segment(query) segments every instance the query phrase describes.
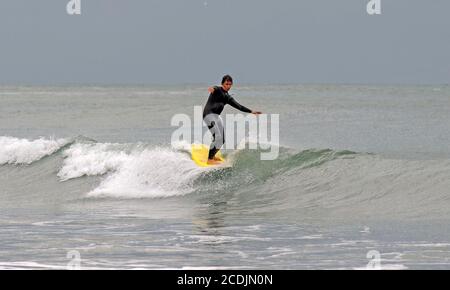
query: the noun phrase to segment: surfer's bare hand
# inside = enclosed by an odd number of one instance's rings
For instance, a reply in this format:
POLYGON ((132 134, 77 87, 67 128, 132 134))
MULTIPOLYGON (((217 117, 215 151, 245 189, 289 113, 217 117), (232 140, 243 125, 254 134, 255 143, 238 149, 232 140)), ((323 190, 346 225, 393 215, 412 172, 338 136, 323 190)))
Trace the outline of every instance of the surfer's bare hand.
POLYGON ((258 111, 253 111, 250 113, 257 115, 259 115, 263 113, 259 111, 258 111))
POLYGON ((213 93, 214 91, 214 87, 209 87, 208 90, 209 93, 213 93))

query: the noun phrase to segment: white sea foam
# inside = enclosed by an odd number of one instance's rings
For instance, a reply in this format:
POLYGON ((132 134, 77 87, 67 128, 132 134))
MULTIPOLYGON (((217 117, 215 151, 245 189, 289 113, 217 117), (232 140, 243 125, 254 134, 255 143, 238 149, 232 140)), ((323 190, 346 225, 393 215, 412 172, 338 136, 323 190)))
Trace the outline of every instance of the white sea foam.
POLYGON ((0 136, 0 165, 11 164, 19 165, 22 164, 30 164, 43 158, 44 157, 52 154, 68 143, 68 139, 46 139, 42 138, 34 140, 14 138, 15 137, 0 136))
POLYGON ((23 262, 0 262, 0 270, 19 270, 40 269, 45 269, 50 270, 48 269, 58 270, 62 270, 67 268, 67 266, 57 265, 43 264, 30 261, 25 261, 23 262))
POLYGON ((124 198, 157 197, 163 197, 181 195, 187 194, 193 190, 193 185, 192 183, 201 172, 185 154, 169 150, 159 149, 153 150, 144 150, 143 152, 131 154, 128 161, 123 164, 115 173, 107 177, 98 188, 89 193, 89 196, 110 196, 124 198))
POLYGON ((108 174, 98 187, 88 193, 89 197, 143 198, 164 197, 182 195, 192 192, 194 179, 205 170, 197 167, 190 159, 189 154, 166 148, 147 148, 133 145, 119 144, 75 144, 64 152, 65 161, 58 175, 63 181, 84 176, 91 176, 108 174))
POLYGON ((118 169, 126 162, 130 160, 130 155, 119 148, 119 144, 100 143, 98 144, 86 144, 78 143, 71 146, 71 147, 64 151, 63 155, 65 158, 62 169, 59 171, 58 176, 63 181, 84 176, 92 176, 101 175, 118 169))
POLYGON ((408 270, 408 267, 402 264, 387 264, 385 265, 383 264, 378 267, 374 268, 366 267, 358 267, 352 268, 355 270, 408 270))

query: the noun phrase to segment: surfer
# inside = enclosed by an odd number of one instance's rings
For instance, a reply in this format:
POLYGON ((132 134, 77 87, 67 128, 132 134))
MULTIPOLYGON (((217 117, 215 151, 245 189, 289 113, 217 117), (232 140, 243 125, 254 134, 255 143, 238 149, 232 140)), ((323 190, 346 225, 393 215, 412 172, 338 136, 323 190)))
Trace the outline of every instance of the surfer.
POLYGON ((225 75, 222 80, 221 86, 216 86, 208 88, 210 94, 206 105, 203 112, 203 119, 211 132, 213 137, 213 140, 210 147, 208 157, 208 164, 212 165, 220 163, 220 159, 215 157, 216 153, 218 152, 225 142, 224 130, 222 121, 220 117, 225 105, 229 104, 233 107, 243 112, 255 114, 256 115, 261 114, 261 112, 252 110, 246 107, 241 105, 232 97, 228 94, 233 84, 233 78, 229 75, 225 75))

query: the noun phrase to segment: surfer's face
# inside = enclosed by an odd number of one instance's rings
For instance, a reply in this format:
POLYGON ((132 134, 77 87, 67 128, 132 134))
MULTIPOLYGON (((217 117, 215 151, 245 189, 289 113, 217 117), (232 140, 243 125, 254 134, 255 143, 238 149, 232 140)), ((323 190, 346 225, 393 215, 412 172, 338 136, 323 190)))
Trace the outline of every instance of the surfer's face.
POLYGON ((233 84, 232 82, 228 81, 226 81, 226 82, 222 84, 223 89, 228 92, 231 88, 233 84))

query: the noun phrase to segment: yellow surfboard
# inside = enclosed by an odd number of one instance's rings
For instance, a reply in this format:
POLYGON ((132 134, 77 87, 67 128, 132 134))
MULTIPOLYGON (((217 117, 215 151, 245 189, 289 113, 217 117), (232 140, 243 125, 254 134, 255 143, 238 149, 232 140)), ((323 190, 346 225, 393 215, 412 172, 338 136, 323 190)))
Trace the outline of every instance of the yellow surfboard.
MULTIPOLYGON (((218 166, 216 165, 211 165, 207 163, 208 159, 209 150, 209 146, 202 144, 192 144, 191 147, 191 153, 192 159, 198 166, 203 167, 218 166)), ((220 151, 215 156, 222 160, 219 162, 223 163, 225 160, 222 155, 220 151)))

